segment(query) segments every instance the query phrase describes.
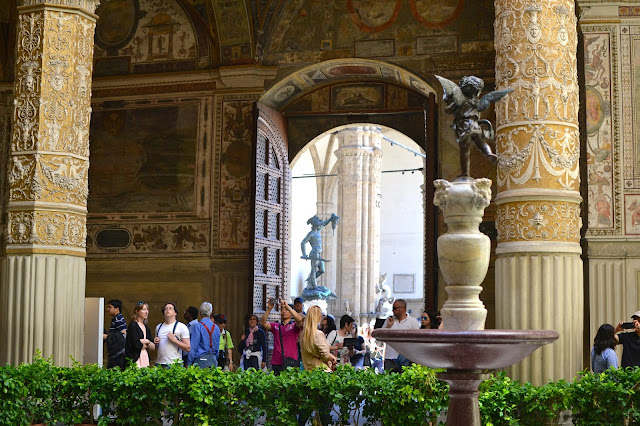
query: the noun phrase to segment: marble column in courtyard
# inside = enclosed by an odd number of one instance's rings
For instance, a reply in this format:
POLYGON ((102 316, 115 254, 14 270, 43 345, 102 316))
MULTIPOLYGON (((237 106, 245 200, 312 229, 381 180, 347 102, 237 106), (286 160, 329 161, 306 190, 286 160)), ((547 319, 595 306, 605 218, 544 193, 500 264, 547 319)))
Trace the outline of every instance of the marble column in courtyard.
POLYGON ((14 112, 11 144, 7 167, 8 182, 7 223, 5 237, 5 253, 2 262, 0 328, 0 364, 28 362, 39 349, 45 357, 52 356, 57 365, 71 365, 70 356, 81 362, 83 353, 83 330, 85 283, 86 223, 88 187, 90 102, 94 30, 97 17, 94 13, 99 0, 20 0, 18 10, 14 112))
POLYGON ((338 165, 338 200, 340 223, 338 227, 340 235, 337 253, 337 293, 338 299, 337 320, 348 309, 359 323, 370 319, 370 315, 375 309, 375 287, 379 280, 380 232, 380 195, 382 155, 381 144, 382 134, 379 128, 372 126, 359 126, 341 130, 336 134, 339 144, 335 153, 338 165))
POLYGON ((504 100, 496 104, 496 148, 500 158, 497 173, 498 193, 496 197, 498 240, 496 264, 496 327, 507 329, 555 329, 561 336, 556 343, 544 347, 509 371, 513 378, 541 384, 550 379, 571 379, 582 368, 583 320, 583 278, 580 241, 580 203, 578 106, 579 102, 576 59, 577 39, 576 20, 573 0, 495 0, 496 89, 510 88, 515 89, 504 100))

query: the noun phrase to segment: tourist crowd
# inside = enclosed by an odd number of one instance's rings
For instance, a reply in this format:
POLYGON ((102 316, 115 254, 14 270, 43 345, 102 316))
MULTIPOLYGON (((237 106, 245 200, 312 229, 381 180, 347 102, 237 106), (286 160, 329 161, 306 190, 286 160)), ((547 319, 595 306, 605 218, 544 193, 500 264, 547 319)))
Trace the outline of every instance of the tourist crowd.
MULTIPOLYGON (((320 308, 311 306, 305 314, 302 298, 296 298, 292 305, 282 300, 270 299, 262 317, 252 314, 247 317, 244 331, 236 346, 230 333, 226 330, 227 320, 223 314, 214 314, 212 304, 204 301, 199 308, 189 306, 183 314, 184 323, 180 321, 176 303, 168 302, 161 308, 165 321, 150 329, 148 325, 149 305, 143 301, 138 302, 133 309, 131 320, 128 326, 122 313, 122 302, 117 299, 109 300, 105 311, 112 317, 109 330, 102 335, 107 346, 108 368, 125 368, 130 362, 140 367, 148 367, 151 363, 150 351, 156 351, 155 365, 165 368, 175 363, 203 368, 219 367, 228 371, 253 368, 272 371, 276 374, 289 367, 308 369, 322 367, 330 371, 342 364, 350 364, 356 369, 373 368, 378 374, 384 370, 397 371, 411 363, 406 357, 372 337, 373 324, 365 323, 360 327, 351 315, 343 315, 337 325, 334 316, 323 314, 320 308), (280 322, 268 321, 274 307, 280 312, 280 322), (270 354, 267 349, 268 333, 272 334, 274 343, 270 354), (237 366, 233 362, 233 349, 239 352, 239 362, 237 366)), ((407 314, 406 301, 397 298, 392 305, 393 314, 385 319, 378 319, 378 326, 395 329, 439 328, 440 318, 433 313, 424 312, 418 320, 407 314)))

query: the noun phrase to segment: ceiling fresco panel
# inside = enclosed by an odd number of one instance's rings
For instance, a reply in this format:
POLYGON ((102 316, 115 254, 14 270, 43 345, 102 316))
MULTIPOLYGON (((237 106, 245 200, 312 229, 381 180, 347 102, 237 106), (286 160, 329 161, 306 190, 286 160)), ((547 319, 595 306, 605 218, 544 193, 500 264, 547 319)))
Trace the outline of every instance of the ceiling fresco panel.
POLYGON ((251 34, 245 1, 243 0, 211 0, 215 15, 216 24, 222 50, 222 59, 223 63, 228 64, 248 62, 252 62, 251 41, 251 34))
POLYGON ((99 16, 96 32, 94 55, 96 76, 108 76, 135 73, 145 73, 187 71, 210 66, 212 62, 209 45, 210 37, 207 33, 203 20, 196 8, 189 3, 180 3, 176 0, 168 1, 162 0, 112 0, 108 2, 103 2, 96 12, 99 16), (194 17, 199 25, 193 23, 194 17))
MULTIPOLYGON (((331 51, 335 54, 334 58, 354 56, 354 43, 370 43, 382 40, 393 40, 395 52, 389 56, 404 60, 420 55, 444 53, 455 55, 464 42, 490 41, 493 37, 494 8, 491 0, 466 1, 462 0, 352 0, 327 2, 318 0, 298 0, 285 3, 272 26, 264 55, 260 57, 265 64, 275 64, 305 62, 305 58, 312 58, 310 52, 331 51), (434 43, 427 45, 428 39, 418 40, 422 37, 433 37, 434 43), (441 37, 446 39, 441 42, 434 40, 441 37)), ((483 50, 492 47, 479 44, 483 50)))

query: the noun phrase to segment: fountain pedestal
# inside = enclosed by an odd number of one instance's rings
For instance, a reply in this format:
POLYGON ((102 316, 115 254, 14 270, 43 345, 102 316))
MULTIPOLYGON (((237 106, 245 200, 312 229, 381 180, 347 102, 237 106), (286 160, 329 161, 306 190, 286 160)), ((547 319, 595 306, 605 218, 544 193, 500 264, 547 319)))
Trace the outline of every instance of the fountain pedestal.
POLYGON ((489 205, 491 197, 491 181, 487 179, 474 179, 463 177, 451 182, 435 180, 436 191, 433 203, 442 209, 449 231, 438 238, 438 258, 440 269, 447 284, 446 290, 449 297, 441 310, 444 330, 408 330, 378 329, 373 332, 373 337, 387 343, 408 359, 420 364, 435 368, 445 368, 446 372, 438 373, 438 378, 448 383, 450 400, 446 425, 460 425, 481 426, 478 399, 478 386, 494 370, 504 368, 521 361, 541 346, 555 341, 560 336, 554 330, 484 330, 486 310, 479 297, 489 264, 490 240, 477 229, 483 217, 485 207, 489 205))
POLYGON ((448 383, 450 387, 449 394, 449 404, 447 416, 447 424, 458 425, 477 425, 481 424, 480 420, 479 403, 478 397, 479 393, 479 385, 491 375, 480 370, 471 371, 459 370, 453 370, 436 374, 439 379, 448 383))

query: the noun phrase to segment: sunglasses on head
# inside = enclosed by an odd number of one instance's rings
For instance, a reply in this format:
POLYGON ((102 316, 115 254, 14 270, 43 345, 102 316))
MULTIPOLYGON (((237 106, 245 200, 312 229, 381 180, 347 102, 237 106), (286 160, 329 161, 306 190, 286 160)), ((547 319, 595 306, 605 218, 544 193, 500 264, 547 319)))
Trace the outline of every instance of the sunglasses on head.
POLYGON ((142 301, 138 301, 140 302, 137 302, 136 306, 137 304, 137 306, 146 304, 146 302, 142 301))

